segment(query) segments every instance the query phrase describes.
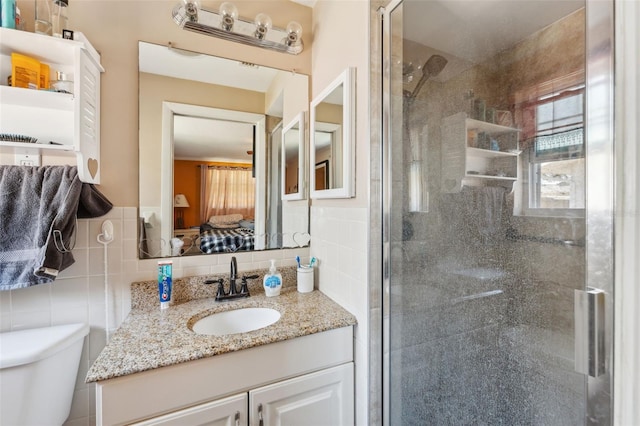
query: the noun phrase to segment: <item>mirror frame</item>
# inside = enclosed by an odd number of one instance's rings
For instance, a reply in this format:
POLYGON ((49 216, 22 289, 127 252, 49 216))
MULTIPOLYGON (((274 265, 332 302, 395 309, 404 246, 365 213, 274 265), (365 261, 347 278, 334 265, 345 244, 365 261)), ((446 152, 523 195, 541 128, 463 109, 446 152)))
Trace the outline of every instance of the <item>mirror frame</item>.
POLYGON ((310 174, 310 195, 311 199, 334 198, 351 198, 355 196, 355 112, 355 76, 356 70, 353 66, 346 69, 311 102, 310 115, 310 165, 314 165, 310 174), (315 132, 317 127, 321 126, 321 123, 316 123, 316 107, 321 103, 337 88, 342 85, 343 87, 342 159, 342 165, 343 187, 320 190, 316 190, 315 173, 315 132))
POLYGON ((305 199, 305 158, 305 113, 300 111, 293 120, 284 127, 282 131, 282 140, 281 153, 282 157, 281 162, 282 190, 281 189, 282 200, 301 200, 305 199), (298 152, 298 168, 297 177, 298 185, 297 192, 286 193, 286 144, 285 140, 287 132, 297 127, 299 131, 297 144, 298 152))

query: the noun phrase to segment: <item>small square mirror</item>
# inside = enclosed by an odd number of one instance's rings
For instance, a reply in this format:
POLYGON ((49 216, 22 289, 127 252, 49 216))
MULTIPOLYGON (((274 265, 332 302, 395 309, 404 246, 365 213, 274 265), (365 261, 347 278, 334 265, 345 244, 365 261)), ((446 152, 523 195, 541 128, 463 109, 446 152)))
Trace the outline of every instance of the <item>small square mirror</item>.
POLYGON ((348 68, 343 72, 311 102, 310 139, 310 165, 312 165, 310 180, 311 185, 310 190, 311 198, 352 198, 355 194, 355 68, 348 68))

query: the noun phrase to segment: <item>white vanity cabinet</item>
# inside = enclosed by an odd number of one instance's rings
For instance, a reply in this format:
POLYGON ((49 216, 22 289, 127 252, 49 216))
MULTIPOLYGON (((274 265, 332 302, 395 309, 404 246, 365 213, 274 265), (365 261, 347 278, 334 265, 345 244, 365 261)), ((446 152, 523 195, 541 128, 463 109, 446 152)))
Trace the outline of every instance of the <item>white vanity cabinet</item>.
POLYGON ((132 424, 132 426, 183 426, 187 425, 210 426, 236 426, 247 425, 248 419, 247 411, 248 403, 248 395, 244 393, 242 394, 233 396, 198 405, 140 422, 132 424))
POLYGON ((297 426, 314 425, 351 426, 354 422, 353 326, 349 326, 206 358, 97 382, 96 387, 96 425, 189 425, 270 426, 292 424, 297 426))
POLYGON ((292 425, 301 426, 325 425, 340 426, 349 426, 354 424, 354 400, 353 396, 354 382, 354 375, 353 362, 343 365, 270 385, 249 392, 250 426, 292 425))
MULTIPOLYGON (((21 164, 15 157, 27 155, 24 165, 31 165, 29 158, 42 154, 54 157, 75 157, 73 164, 77 163, 79 176, 83 182, 100 184, 100 75, 104 70, 100 63, 100 56, 80 32, 74 34, 75 40, 68 40, 14 29, 0 28, 0 133, 23 135, 37 138, 37 143, 0 141, 0 156, 3 164, 21 164), (22 88, 8 86, 7 79, 11 74, 12 67, 11 52, 26 55, 50 66, 50 80, 55 80, 57 71, 62 71, 73 84, 73 94, 22 88)), ((68 162, 63 159, 50 163, 68 162)))
POLYGON ((462 188, 463 184, 484 185, 491 181, 494 184, 505 186, 511 190, 518 177, 519 130, 517 129, 477 120, 468 118, 465 113, 459 113, 442 119, 442 148, 441 155, 442 165, 441 184, 443 192, 459 192, 462 188), (491 140, 498 145, 491 149, 491 140))
POLYGON ((136 426, 252 426, 287 425, 306 426, 319 425, 348 426, 353 425, 354 402, 353 397, 353 363, 348 363, 339 366, 319 371, 251 390, 249 392, 201 404, 134 424, 136 426))

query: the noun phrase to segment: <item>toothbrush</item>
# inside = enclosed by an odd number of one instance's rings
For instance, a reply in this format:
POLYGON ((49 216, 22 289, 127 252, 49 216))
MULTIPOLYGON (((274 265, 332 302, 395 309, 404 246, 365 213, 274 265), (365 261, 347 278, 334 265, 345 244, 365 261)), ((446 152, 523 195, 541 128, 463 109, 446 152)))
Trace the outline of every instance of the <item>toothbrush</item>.
POLYGON ((300 258, 299 256, 296 256, 296 261, 299 269, 300 267, 301 269, 300 258))
POLYGON ((316 258, 314 257, 312 257, 310 261, 309 267, 313 267, 314 263, 316 262, 316 258))

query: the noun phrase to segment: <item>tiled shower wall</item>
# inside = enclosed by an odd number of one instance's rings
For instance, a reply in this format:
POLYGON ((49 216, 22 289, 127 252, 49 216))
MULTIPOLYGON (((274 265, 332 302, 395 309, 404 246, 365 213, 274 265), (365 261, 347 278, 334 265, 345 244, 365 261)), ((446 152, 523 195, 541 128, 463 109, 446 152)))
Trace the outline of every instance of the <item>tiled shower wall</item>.
MULTIPOLYGON (((130 282, 154 279, 157 273, 157 259, 138 260, 137 249, 137 207, 117 207, 101 218, 78 220, 77 237, 73 252, 75 263, 61 273, 54 282, 16 290, 0 292, 0 332, 79 322, 90 323, 91 331, 85 341, 70 415, 65 425, 86 426, 95 425, 95 386, 85 384, 84 379, 90 366, 100 353, 106 343, 105 326, 108 317, 110 331, 114 331, 130 311, 130 282), (105 258, 104 246, 97 241, 103 222, 108 219, 114 224, 114 241, 107 246, 107 269, 106 282, 109 297, 108 310, 105 301, 105 258)), ((175 279, 185 276, 219 273, 228 274, 231 254, 220 255, 173 258, 173 271, 175 279)), ((308 256, 308 248, 294 250, 279 250, 236 254, 239 270, 261 268, 268 268, 270 258, 276 259, 278 265, 295 265, 295 255, 308 256)))

